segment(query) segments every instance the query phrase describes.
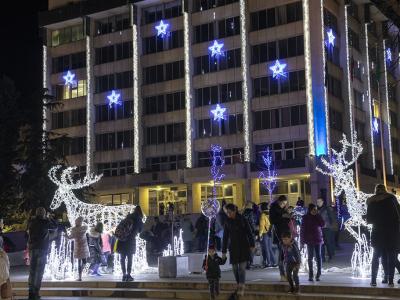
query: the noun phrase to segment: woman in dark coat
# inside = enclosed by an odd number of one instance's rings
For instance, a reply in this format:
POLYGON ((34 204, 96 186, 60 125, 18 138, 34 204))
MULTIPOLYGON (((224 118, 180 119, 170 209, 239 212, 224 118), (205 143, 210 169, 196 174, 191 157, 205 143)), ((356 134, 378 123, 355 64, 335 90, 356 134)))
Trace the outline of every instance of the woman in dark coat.
POLYGON ((225 223, 224 230, 222 250, 222 259, 225 259, 228 247, 229 246, 230 259, 237 284, 237 288, 236 292, 242 295, 244 295, 246 268, 247 262, 250 258, 255 246, 254 237, 249 224, 245 218, 240 214, 238 212, 236 206, 230 203, 225 206, 225 210, 228 217, 225 223))
POLYGON ((382 184, 378 184, 375 188, 375 195, 371 197, 367 200, 367 223, 372 224, 372 228, 371 243, 374 249, 371 270, 371 286, 376 286, 377 273, 379 266, 379 258, 382 257, 383 268, 387 277, 389 286, 394 287, 394 279, 395 265, 397 254, 400 248, 400 206, 396 198, 393 194, 386 192, 386 187, 382 184))
POLYGON ((89 271, 89 275, 95 276, 97 275, 101 275, 99 272, 99 267, 101 263, 102 259, 101 260, 102 254, 102 242, 101 235, 103 231, 103 225, 100 221, 96 226, 91 228, 88 234, 88 238, 89 254, 90 254, 88 262, 90 263, 89 271))
POLYGON ((278 263, 281 279, 281 281, 286 281, 285 272, 283 264, 283 257, 280 238, 283 233, 290 232, 289 224, 290 220, 290 215, 287 213, 286 208, 288 202, 286 196, 282 195, 278 197, 278 199, 271 204, 269 213, 269 217, 270 223, 272 227, 273 243, 277 245, 279 253, 278 263))
POLYGON ((313 259, 315 255, 317 264, 317 268, 316 281, 320 280, 322 264, 321 249, 321 245, 323 244, 323 240, 322 229, 325 225, 321 215, 318 214, 318 210, 315 204, 309 204, 309 205, 307 214, 303 216, 301 226, 300 239, 302 247, 305 243, 307 245, 308 255, 309 281, 314 281, 313 276, 313 259))
POLYGON ((118 240, 117 247, 117 252, 120 253, 120 259, 121 267, 123 274, 122 281, 132 281, 135 279, 131 276, 132 268, 133 256, 136 251, 136 238, 137 234, 141 233, 143 226, 143 214, 140 206, 136 206, 134 213, 128 215, 123 222, 127 222, 130 226, 128 237, 123 241, 118 240))

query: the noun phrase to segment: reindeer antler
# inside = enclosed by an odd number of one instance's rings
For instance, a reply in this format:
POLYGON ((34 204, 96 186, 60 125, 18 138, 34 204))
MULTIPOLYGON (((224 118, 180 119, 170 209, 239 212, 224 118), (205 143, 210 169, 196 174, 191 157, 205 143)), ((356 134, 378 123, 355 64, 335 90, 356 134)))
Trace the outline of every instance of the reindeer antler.
POLYGON ((53 181, 56 185, 61 186, 63 186, 71 190, 74 189, 79 189, 90 185, 100 180, 102 176, 103 175, 97 175, 91 174, 87 175, 82 179, 74 181, 73 177, 72 172, 78 168, 76 166, 72 167, 68 167, 64 170, 62 172, 59 181, 56 177, 56 172, 62 167, 61 165, 57 165, 57 166, 52 167, 49 172, 49 176, 52 182, 53 181))
POLYGON ((56 172, 63 166, 59 165, 55 165, 57 166, 54 166, 49 170, 48 175, 51 181, 58 186, 62 185, 61 184, 61 181, 56 178, 56 172))

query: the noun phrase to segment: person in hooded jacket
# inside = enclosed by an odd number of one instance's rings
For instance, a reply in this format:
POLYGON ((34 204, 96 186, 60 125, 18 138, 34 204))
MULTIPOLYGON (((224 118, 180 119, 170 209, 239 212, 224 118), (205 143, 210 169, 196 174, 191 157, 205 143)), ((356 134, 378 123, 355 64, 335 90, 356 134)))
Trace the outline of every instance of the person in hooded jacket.
POLYGON ((376 286, 376 281, 379 264, 379 258, 382 258, 383 267, 387 276, 389 288, 394 286, 394 277, 396 257, 400 247, 400 206, 396 198, 393 194, 387 192, 386 187, 382 184, 377 184, 375 188, 375 195, 367 199, 367 211, 366 220, 368 224, 372 224, 371 243, 374 250, 373 255, 371 269, 371 286, 376 286))
POLYGON ((89 252, 90 254, 88 262, 90 263, 89 271, 89 275, 94 276, 102 276, 99 272, 99 268, 102 261, 102 242, 101 235, 103 231, 103 225, 100 221, 95 226, 90 229, 87 235, 88 239, 89 252))

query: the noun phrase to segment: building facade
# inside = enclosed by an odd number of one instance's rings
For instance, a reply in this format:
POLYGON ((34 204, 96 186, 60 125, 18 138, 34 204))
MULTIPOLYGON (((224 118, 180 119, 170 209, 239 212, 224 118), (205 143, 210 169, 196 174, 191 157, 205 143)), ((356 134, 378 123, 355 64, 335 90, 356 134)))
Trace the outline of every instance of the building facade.
POLYGON ((49 0, 49 10, 40 14, 40 23, 43 30, 43 85, 62 105, 52 110, 44 109, 44 129, 51 131, 53 139, 65 135, 70 138, 61 148, 69 165, 77 165, 76 174, 82 176, 90 172, 105 174, 95 188, 96 200, 106 204, 136 203, 149 215, 164 214, 172 202, 178 213, 199 213, 202 201, 211 195, 213 184, 210 174, 211 156, 210 146, 214 144, 222 145, 225 161, 223 182, 217 186, 217 198, 242 206, 248 199, 256 202, 269 201, 268 193, 259 174, 264 167, 262 159, 268 148, 271 152, 278 179, 273 195, 287 195, 292 205, 300 198, 308 202, 320 196, 332 201, 330 180, 315 171, 320 155, 330 155, 330 147, 337 148, 343 133, 350 137, 356 132, 365 149, 355 169, 357 183, 364 191, 372 191, 374 183, 386 180, 389 187, 395 189, 398 184, 400 146, 398 134, 399 93, 397 84, 398 70, 398 28, 381 8, 368 1, 318 0, 213 0, 75 1, 49 0))

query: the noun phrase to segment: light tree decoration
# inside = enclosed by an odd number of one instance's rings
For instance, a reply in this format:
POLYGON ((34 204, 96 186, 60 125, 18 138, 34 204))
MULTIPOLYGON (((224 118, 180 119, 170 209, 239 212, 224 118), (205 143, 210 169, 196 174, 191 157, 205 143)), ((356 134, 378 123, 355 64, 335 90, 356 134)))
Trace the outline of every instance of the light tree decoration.
POLYGON ((347 206, 350 217, 344 224, 347 231, 354 237, 356 241, 351 261, 352 268, 354 276, 364 278, 369 276, 373 251, 370 245, 369 238, 362 232, 361 228, 367 228, 370 234, 371 228, 363 218, 367 211, 367 206, 366 201, 372 194, 367 194, 357 190, 354 182, 353 171, 350 167, 357 161, 363 150, 362 144, 357 141, 357 135, 355 131, 353 134, 353 142, 348 141, 345 133, 340 142, 342 148, 340 152, 332 149, 332 160, 330 161, 321 157, 322 168, 318 167, 316 169, 322 174, 330 176, 334 179, 334 194, 338 197, 344 192, 347 206))
MULTIPOLYGON (((136 206, 127 204, 116 206, 107 206, 99 204, 91 204, 80 201, 75 195, 73 190, 81 189, 99 181, 103 175, 89 174, 82 179, 74 180, 72 173, 77 167, 67 167, 61 172, 60 179, 57 178, 57 172, 63 167, 58 165, 51 168, 48 175, 51 181, 58 187, 50 205, 50 209, 54 210, 61 206, 63 202, 66 207, 68 219, 71 225, 75 225, 75 220, 79 217, 83 217, 83 223, 89 227, 93 227, 99 222, 103 223, 105 231, 113 231, 116 227, 128 214, 133 212, 136 206)), ((72 270, 73 262, 70 255, 66 255, 70 252, 70 245, 71 241, 66 241, 61 243, 59 249, 52 246, 49 256, 51 262, 59 265, 62 264, 68 270, 72 270)), ((134 257, 134 263, 135 269, 141 269, 147 266, 146 251, 146 242, 137 236, 137 246, 136 253, 134 257)), ((71 272, 60 271, 58 277, 70 275, 71 272)), ((145 216, 142 221, 145 222, 145 216)))
POLYGON ((167 249, 166 248, 163 252, 163 256, 180 256, 184 254, 184 244, 182 234, 183 234, 183 230, 181 228, 179 231, 179 238, 176 236, 174 236, 173 249, 172 248, 171 244, 168 244, 167 249))
POLYGON ((268 191, 270 198, 270 204, 272 201, 272 194, 276 186, 277 182, 277 173, 273 165, 273 160, 271 152, 268 146, 264 155, 263 153, 262 158, 264 166, 263 168, 264 170, 259 173, 259 179, 261 179, 261 182, 268 191))

